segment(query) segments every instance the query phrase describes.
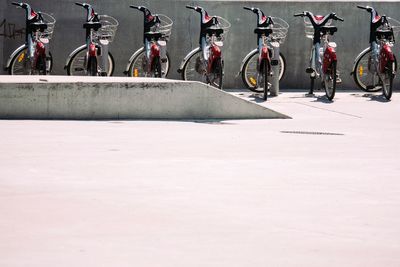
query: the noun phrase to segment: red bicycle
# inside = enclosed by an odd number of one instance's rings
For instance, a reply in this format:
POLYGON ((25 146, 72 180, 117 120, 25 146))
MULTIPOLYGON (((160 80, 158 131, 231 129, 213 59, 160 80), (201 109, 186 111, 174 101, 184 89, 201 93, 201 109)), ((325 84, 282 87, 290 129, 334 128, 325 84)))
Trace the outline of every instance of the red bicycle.
POLYGON ((224 63, 221 47, 223 46, 224 37, 224 33, 226 34, 231 25, 226 19, 218 16, 209 16, 203 7, 186 6, 186 8, 194 10, 201 14, 200 46, 189 53, 182 62, 178 72, 182 74, 182 80, 192 80, 204 82, 220 89, 223 87, 224 63))
POLYGON ((170 67, 170 62, 166 47, 172 30, 173 21, 165 15, 161 14, 152 14, 148 8, 143 6, 135 6, 131 5, 130 7, 144 13, 144 32, 143 41, 144 45, 132 55, 129 61, 125 72, 124 73, 131 77, 166 77, 170 67))
POLYGON ((384 97, 388 100, 390 100, 392 93, 393 82, 397 69, 397 61, 392 49, 395 42, 394 34, 399 31, 399 22, 384 15, 380 16, 374 8, 369 6, 356 6, 359 8, 367 11, 370 15, 370 39, 369 37, 370 46, 360 53, 357 57, 354 64, 352 72, 353 77, 358 87, 367 92, 374 92, 382 90, 384 97))
POLYGON ((296 17, 305 17, 309 19, 309 21, 305 20, 306 30, 306 37, 311 38, 313 41, 310 59, 310 67, 305 71, 310 74, 311 84, 309 95, 313 95, 315 79, 320 78, 326 93, 326 97, 330 100, 334 99, 338 77, 337 72, 337 66, 336 43, 330 41, 328 36, 333 36, 336 31, 337 33, 337 27, 330 25, 333 20, 345 21, 334 13, 331 13, 325 16, 315 15, 309 11, 305 11, 294 15, 296 17), (323 41, 323 45, 321 48, 321 39, 323 41))
POLYGON ((6 67, 10 75, 45 75, 49 74, 52 68, 52 57, 50 52, 48 52, 48 45, 53 33, 56 20, 49 14, 41 12, 35 12, 29 4, 25 3, 19 3, 13 2, 12 5, 14 5, 25 10, 26 18, 26 30, 25 43, 13 52, 7 62, 6 67))

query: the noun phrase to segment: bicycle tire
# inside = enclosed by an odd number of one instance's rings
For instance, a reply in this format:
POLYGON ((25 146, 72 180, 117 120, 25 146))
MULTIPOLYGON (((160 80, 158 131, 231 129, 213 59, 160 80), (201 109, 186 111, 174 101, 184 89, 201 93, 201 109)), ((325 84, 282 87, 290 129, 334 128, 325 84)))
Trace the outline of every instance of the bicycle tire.
POLYGON ((204 71, 204 66, 200 66, 202 65, 202 50, 199 50, 190 57, 185 63, 182 69, 181 76, 182 80, 198 81, 200 82, 207 83, 207 79, 205 74, 204 71))
POLYGON ((152 71, 153 77, 157 78, 161 78, 162 76, 162 72, 161 61, 160 56, 159 58, 158 56, 154 58, 153 61, 152 71))
POLYGON ((220 58, 216 60, 214 64, 215 64, 213 70, 215 72, 211 75, 214 75, 214 79, 213 80, 210 84, 215 87, 222 90, 223 86, 223 81, 224 71, 223 73, 224 64, 223 60, 220 58), (213 81, 217 80, 218 82, 216 83, 213 81), (215 77, 216 75, 216 79, 215 77))
POLYGON ((39 56, 37 59, 36 67, 36 71, 37 71, 39 75, 45 75, 47 74, 46 63, 46 57, 44 56, 39 56))
POLYGON ((337 62, 335 61, 333 61, 328 71, 330 71, 328 73, 324 74, 324 85, 326 96, 328 99, 328 100, 332 101, 335 95, 336 90, 337 76, 337 62))
POLYGON ((91 56, 90 58, 89 56, 88 62, 87 73, 91 75, 89 76, 97 76, 99 75, 98 70, 97 58, 95 56, 91 56))
MULTIPOLYGON (((132 61, 128 69, 128 76, 131 77, 147 77, 146 72, 143 68, 143 62, 141 62, 141 60, 143 61, 145 54, 144 56, 145 51, 144 50, 136 56, 132 61), (135 76, 135 69, 137 72, 136 71, 137 76, 135 76)), ((167 77, 168 74, 170 69, 170 58, 168 52, 167 55, 167 62, 163 63, 162 61, 161 63, 162 69, 164 69, 165 70, 162 76, 163 78, 167 77)))
MULTIPOLYGON (((255 83, 257 82, 257 77, 256 77, 251 80, 250 78, 252 73, 254 72, 253 76, 256 76, 257 68, 258 52, 257 50, 252 53, 252 54, 246 61, 243 65, 241 72, 242 76, 242 80, 247 89, 254 92, 261 93, 263 92, 263 89, 258 87, 259 86, 255 83), (251 67, 256 70, 249 73, 250 64, 255 65, 251 67)), ((281 52, 279 62, 280 67, 279 80, 280 80, 284 77, 286 70, 286 62, 285 58, 281 52)))
MULTIPOLYGON (((81 49, 77 51, 74 55, 72 55, 67 65, 67 75, 72 76, 87 76, 87 72, 85 64, 86 60, 86 57, 87 47, 82 47, 81 49)), ((109 68, 107 72, 107 76, 112 76, 114 72, 115 66, 115 62, 113 57, 111 53, 109 51, 108 56, 108 66, 109 68)))
POLYGON ((263 97, 264 101, 266 101, 268 96, 268 74, 269 70, 268 67, 268 63, 266 59, 264 59, 263 62, 262 67, 263 85, 263 97))
POLYGON ((382 81, 383 93, 384 97, 388 100, 390 100, 392 95, 393 89, 393 85, 394 73, 393 75, 394 62, 390 61, 391 62, 388 62, 385 68, 385 72, 384 75, 385 79, 386 80, 382 81))

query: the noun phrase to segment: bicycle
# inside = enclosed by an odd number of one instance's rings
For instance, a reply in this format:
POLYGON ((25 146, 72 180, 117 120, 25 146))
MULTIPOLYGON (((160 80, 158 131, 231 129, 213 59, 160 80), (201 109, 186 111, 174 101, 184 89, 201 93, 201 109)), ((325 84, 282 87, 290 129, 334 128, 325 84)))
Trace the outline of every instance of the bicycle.
POLYGON ((83 45, 77 48, 69 55, 64 68, 66 69, 68 75, 77 76, 112 76, 115 64, 112 54, 108 51, 109 45, 114 39, 119 23, 115 18, 107 15, 98 15, 90 4, 84 3, 75 3, 75 4, 84 8, 87 12, 86 21, 83 25, 83 27, 86 31, 86 44, 83 45))
POLYGON ((337 82, 340 81, 337 72, 337 57, 336 50, 337 46, 336 43, 329 41, 329 36, 333 36, 336 31, 337 33, 337 27, 331 25, 333 20, 338 20, 343 22, 344 20, 336 15, 335 13, 331 13, 325 16, 315 15, 308 11, 305 11, 294 15, 295 17, 307 17, 309 21, 305 18, 304 21, 306 28, 306 37, 313 40, 310 59, 310 66, 305 71, 310 74, 311 84, 308 95, 313 95, 314 93, 315 80, 321 77, 321 84, 325 91, 328 100, 332 101, 335 95, 337 82), (323 42, 323 47, 321 47, 321 38, 323 42))
POLYGON ((274 42, 283 43, 287 34, 289 26, 284 20, 275 17, 265 16, 264 12, 261 9, 253 7, 244 7, 245 10, 251 11, 257 15, 257 27, 254 31, 257 36, 257 48, 248 53, 242 62, 239 74, 241 74, 243 82, 247 88, 254 92, 260 93, 263 92, 263 99, 267 101, 268 85, 269 87, 268 76, 274 75, 271 71, 271 64, 279 64, 279 80, 281 80, 285 71, 285 57, 280 52, 278 62, 272 62, 271 58, 273 58, 273 52, 272 43, 274 42))
POLYGON ((397 69, 397 63, 396 58, 392 51, 392 48, 395 42, 394 33, 394 28, 398 33, 400 22, 385 16, 379 16, 377 11, 372 7, 356 6, 359 8, 365 10, 371 14, 370 29, 370 36, 369 40, 370 46, 360 53, 355 60, 351 74, 352 74, 355 82, 360 89, 367 92, 376 92, 382 89, 384 97, 388 100, 390 100, 392 93, 393 82, 397 69), (398 25, 396 26, 392 26, 389 20, 398 25))
POLYGON ((170 61, 166 46, 171 34, 173 22, 170 18, 162 14, 152 14, 150 10, 143 6, 135 6, 131 5, 130 8, 136 9, 144 13, 144 32, 143 41, 144 45, 131 56, 126 69, 124 73, 131 77, 166 77, 170 68, 170 61))
POLYGON ((224 37, 231 25, 226 19, 218 16, 209 16, 203 7, 186 6, 186 8, 194 10, 199 13, 200 13, 201 17, 200 46, 189 53, 183 60, 178 71, 182 76, 182 80, 191 80, 200 81, 211 85, 222 90, 223 85, 224 67, 224 62, 221 48, 223 45, 224 37))
POLYGON ((47 75, 51 72, 53 64, 53 59, 50 52, 47 53, 49 45, 49 41, 52 37, 56 21, 54 17, 44 12, 35 12, 28 3, 22 3, 13 2, 12 5, 14 5, 25 10, 26 18, 26 24, 25 43, 14 51, 9 58, 6 65, 9 75, 47 75))

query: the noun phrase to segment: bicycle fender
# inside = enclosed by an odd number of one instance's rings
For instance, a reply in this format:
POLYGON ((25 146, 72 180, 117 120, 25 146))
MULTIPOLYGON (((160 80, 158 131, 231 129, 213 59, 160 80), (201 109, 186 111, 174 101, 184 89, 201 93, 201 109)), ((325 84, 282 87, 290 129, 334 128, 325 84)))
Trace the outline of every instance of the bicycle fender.
POLYGON ((202 48, 198 47, 197 48, 193 50, 188 54, 186 56, 182 61, 180 66, 178 70, 179 73, 181 73, 185 64, 190 57, 199 51, 201 51, 201 49, 202 48))
POLYGON ((5 67, 7 71, 10 68, 11 62, 14 57, 20 52, 24 49, 28 47, 27 44, 24 44, 19 47, 12 53, 7 61, 6 67, 5 67))
POLYGON ((73 56, 79 52, 84 49, 86 49, 87 45, 85 44, 75 49, 68 57, 66 61, 66 63, 64 67, 65 70, 68 66, 73 56))
POLYGON ((144 51, 144 47, 142 47, 135 52, 134 53, 130 58, 126 67, 126 69, 124 73, 125 74, 127 75, 129 71, 129 68, 132 63, 139 55, 141 53, 144 51))
POLYGON ((356 69, 356 64, 361 57, 370 50, 370 47, 369 47, 365 49, 356 57, 356 60, 355 58, 354 62, 351 74, 351 75, 356 71, 355 67, 356 69))

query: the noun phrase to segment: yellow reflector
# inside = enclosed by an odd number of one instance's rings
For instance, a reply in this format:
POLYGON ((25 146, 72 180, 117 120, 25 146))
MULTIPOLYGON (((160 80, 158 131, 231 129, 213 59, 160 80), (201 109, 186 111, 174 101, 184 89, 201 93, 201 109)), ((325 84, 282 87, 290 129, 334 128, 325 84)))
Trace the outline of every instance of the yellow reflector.
POLYGON ((25 53, 23 53, 18 57, 18 61, 19 63, 23 61, 25 57, 25 53))
POLYGON ((359 76, 362 76, 363 74, 363 68, 364 67, 360 66, 359 71, 359 76))
POLYGON ((139 73, 137 68, 135 68, 134 71, 134 77, 139 77, 139 73))
POLYGON ((256 79, 252 77, 249 78, 251 84, 254 85, 258 84, 257 83, 256 79))

